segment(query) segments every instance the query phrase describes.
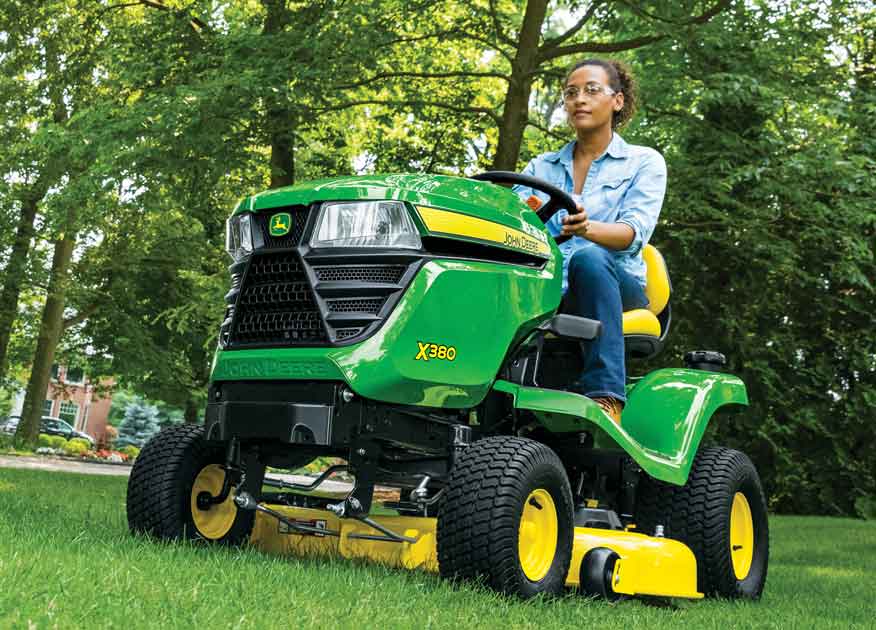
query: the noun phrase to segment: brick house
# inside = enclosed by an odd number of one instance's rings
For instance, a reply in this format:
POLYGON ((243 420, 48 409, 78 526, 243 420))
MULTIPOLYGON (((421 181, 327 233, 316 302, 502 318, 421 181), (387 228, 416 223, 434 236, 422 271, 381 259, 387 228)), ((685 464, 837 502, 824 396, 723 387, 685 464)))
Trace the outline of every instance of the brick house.
MULTIPOLYGON (((51 379, 44 399, 42 415, 57 417, 66 421, 76 429, 90 435, 98 442, 102 440, 107 424, 112 398, 110 389, 114 383, 114 378, 100 383, 101 390, 108 390, 102 398, 96 391, 95 384, 90 382, 81 369, 55 365, 52 367, 51 379)), ((20 415, 25 392, 21 391, 14 404, 12 415, 20 415)))

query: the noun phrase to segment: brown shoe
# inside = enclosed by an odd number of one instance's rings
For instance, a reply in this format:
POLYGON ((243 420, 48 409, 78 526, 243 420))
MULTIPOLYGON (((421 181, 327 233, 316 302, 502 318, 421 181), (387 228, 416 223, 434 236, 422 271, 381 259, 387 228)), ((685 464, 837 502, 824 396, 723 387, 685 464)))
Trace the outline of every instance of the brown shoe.
POLYGON ((594 397, 593 399, 614 422, 619 425, 621 424, 621 416, 623 407, 623 403, 619 400, 613 397, 594 397))

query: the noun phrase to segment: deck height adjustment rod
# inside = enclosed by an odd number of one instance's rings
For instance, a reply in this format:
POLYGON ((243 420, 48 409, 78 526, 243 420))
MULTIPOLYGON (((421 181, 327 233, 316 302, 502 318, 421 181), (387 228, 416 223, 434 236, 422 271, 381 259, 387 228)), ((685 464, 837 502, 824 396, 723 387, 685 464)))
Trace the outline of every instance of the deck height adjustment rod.
POLYGON ((261 512, 273 517, 287 525, 291 529, 300 533, 316 534, 340 537, 340 532, 335 530, 330 530, 302 524, 288 518, 284 515, 261 504, 249 493, 245 491, 241 491, 235 495, 234 500, 239 509, 244 510, 261 512))
MULTIPOLYGON (((265 506, 257 501, 251 494, 245 491, 240 491, 234 496, 234 501, 238 508, 242 510, 262 512, 284 523, 291 529, 300 533, 326 535, 340 537, 342 532, 335 530, 324 529, 300 523, 288 518, 283 514, 265 506)), ((414 538, 402 535, 395 532, 366 516, 361 515, 348 517, 364 523, 383 534, 383 535, 348 533, 346 538, 392 542, 407 542, 412 544, 419 541, 420 536, 414 538)), ((354 497, 347 501, 359 503, 354 497)), ((330 509, 337 506, 329 505, 330 509)))
POLYGON ((328 468, 318 477, 308 484, 300 484, 267 477, 263 480, 262 484, 281 489, 290 489, 308 492, 314 490, 335 473, 348 470, 349 466, 345 465, 333 465, 328 468))

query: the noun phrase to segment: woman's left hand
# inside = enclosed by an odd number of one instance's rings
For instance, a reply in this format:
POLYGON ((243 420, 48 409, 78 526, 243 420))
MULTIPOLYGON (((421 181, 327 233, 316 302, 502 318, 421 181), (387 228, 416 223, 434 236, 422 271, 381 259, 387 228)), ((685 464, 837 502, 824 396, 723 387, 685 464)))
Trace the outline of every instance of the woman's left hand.
POLYGON ((577 204, 578 213, 570 214, 564 217, 562 221, 562 235, 584 237, 589 229, 590 225, 587 213, 581 205, 577 204))

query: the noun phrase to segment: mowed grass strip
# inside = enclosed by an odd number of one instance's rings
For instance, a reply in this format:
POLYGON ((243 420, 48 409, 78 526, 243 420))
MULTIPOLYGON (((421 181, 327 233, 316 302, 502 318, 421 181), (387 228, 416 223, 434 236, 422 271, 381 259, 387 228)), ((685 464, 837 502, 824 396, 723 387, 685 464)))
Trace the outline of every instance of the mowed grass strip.
POLYGON ((473 585, 453 586, 432 575, 340 560, 273 557, 250 548, 229 549, 200 545, 159 543, 128 535, 125 516, 126 479, 0 468, 0 628, 197 628, 526 628, 643 628, 825 628, 876 627, 876 522, 810 517, 773 517, 770 571, 765 594, 759 603, 736 603, 715 601, 658 603, 624 601, 613 605, 572 595, 556 601, 519 602, 473 585))

